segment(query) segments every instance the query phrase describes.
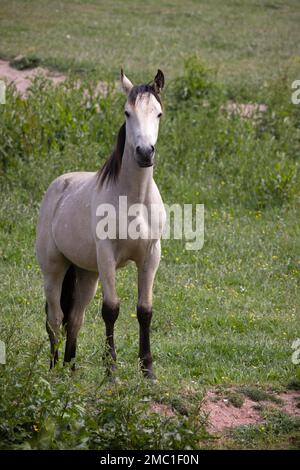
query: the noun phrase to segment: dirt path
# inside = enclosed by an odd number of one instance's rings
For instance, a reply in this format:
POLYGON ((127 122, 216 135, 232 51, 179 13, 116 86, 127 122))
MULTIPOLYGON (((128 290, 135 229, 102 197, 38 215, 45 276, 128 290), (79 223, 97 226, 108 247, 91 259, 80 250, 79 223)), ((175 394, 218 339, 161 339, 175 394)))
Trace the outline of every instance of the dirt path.
POLYGON ((48 69, 42 67, 38 67, 33 69, 22 70, 18 70, 10 66, 9 61, 0 60, 0 79, 4 80, 8 83, 14 82, 18 91, 23 95, 24 95, 31 84, 31 80, 38 75, 42 75, 50 79, 55 83, 60 83, 66 79, 66 76, 60 73, 51 71, 48 69))

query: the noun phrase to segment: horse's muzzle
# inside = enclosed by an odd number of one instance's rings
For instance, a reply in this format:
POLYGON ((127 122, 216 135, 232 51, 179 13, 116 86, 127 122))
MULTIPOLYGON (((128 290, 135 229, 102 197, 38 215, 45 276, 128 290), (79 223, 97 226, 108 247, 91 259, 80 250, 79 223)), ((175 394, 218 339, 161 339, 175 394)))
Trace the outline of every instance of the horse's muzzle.
POLYGON ((143 168, 149 167, 153 166, 154 162, 155 149, 152 145, 147 147, 137 146, 136 149, 136 157, 138 165, 143 168))

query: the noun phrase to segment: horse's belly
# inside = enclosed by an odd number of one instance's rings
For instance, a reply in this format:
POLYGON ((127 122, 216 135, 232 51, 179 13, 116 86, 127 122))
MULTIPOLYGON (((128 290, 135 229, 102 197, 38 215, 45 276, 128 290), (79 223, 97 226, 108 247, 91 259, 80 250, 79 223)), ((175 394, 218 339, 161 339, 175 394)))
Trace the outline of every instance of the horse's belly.
MULTIPOLYGON (((59 245, 61 246, 61 251, 67 259, 77 266, 83 269, 96 272, 98 272, 96 251, 94 246, 89 246, 86 244, 84 245, 78 244, 78 247, 74 249, 69 245, 63 242, 59 245)), ((72 240, 72 244, 75 242, 72 240)))
POLYGON ((97 272, 97 258, 95 242, 91 232, 91 224, 90 211, 89 207, 77 207, 76 211, 69 208, 65 213, 64 208, 60 210, 57 216, 54 220, 52 228, 53 236, 56 245, 59 251, 70 261, 75 265, 83 269, 97 272))

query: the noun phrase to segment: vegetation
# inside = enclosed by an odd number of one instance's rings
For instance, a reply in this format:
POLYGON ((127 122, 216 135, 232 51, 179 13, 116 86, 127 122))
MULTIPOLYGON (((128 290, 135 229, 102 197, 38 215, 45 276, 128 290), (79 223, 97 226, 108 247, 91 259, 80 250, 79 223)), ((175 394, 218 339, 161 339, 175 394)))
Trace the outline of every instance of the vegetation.
POLYGON ((281 400, 277 397, 263 390, 256 387, 241 387, 241 392, 247 397, 256 402, 265 401, 269 401, 280 404, 281 400))
MULTIPOLYGON (((300 10, 293 1, 282 3, 224 2, 224 10, 199 2, 190 2, 188 11, 178 2, 149 2, 145 8, 150 18, 156 17, 157 39, 163 63, 168 56, 169 83, 163 98, 165 108, 157 152, 156 180, 166 203, 205 203, 205 244, 200 252, 186 251, 182 240, 163 241, 162 261, 155 286, 152 340, 158 383, 148 384, 140 375, 137 358, 138 330, 135 314, 136 294, 136 273, 133 266, 118 273, 118 290, 122 303, 116 330, 118 369, 114 385, 106 381, 101 359, 104 345, 104 328, 99 313, 101 295, 99 291, 87 312, 86 321, 79 338, 78 371, 73 374, 61 365, 53 372, 48 371, 49 346, 45 326, 42 280, 34 255, 35 224, 43 192, 56 176, 67 171, 98 169, 111 150, 123 118, 123 98, 116 89, 112 76, 122 57, 127 57, 128 77, 149 80, 158 66, 156 54, 147 57, 151 22, 145 26, 145 36, 139 51, 145 59, 139 62, 135 54, 127 55, 132 40, 136 41, 133 25, 139 12, 136 2, 130 2, 134 13, 125 15, 123 2, 113 3, 114 18, 107 17, 103 3, 75 1, 70 16, 60 16, 61 9, 70 12, 70 2, 51 2, 51 15, 47 2, 32 2, 30 8, 17 9, 18 1, 8 2, 0 19, 3 46, 7 55, 32 54, 45 63, 74 66, 66 83, 55 86, 42 77, 35 80, 26 99, 19 96, 13 86, 7 88, 7 104, 0 109, 0 165, 1 203, 0 207, 1 305, 0 337, 7 347, 7 364, 0 367, 0 448, 65 449, 161 449, 212 448, 219 444, 205 431, 207 419, 200 406, 207 389, 216 385, 224 386, 237 385, 246 396, 255 387, 285 389, 289 383, 300 383, 299 367, 291 363, 292 343, 299 335, 299 294, 300 268, 299 197, 300 106, 291 105, 290 69, 286 69, 287 51, 299 34, 296 18, 300 10), (214 32, 223 22, 222 13, 237 29, 224 27, 212 42, 209 35, 204 45, 195 47, 203 55, 189 57, 185 37, 177 45, 176 54, 170 54, 171 29, 177 28, 190 38, 195 37, 195 14, 208 31, 217 17, 214 32), (228 101, 264 103, 266 110, 246 118, 228 109, 228 101), (95 92, 99 74, 93 73, 91 64, 107 67, 101 77, 107 81, 107 91, 95 92), (83 21, 82 47, 75 38, 71 48, 60 47, 67 34, 77 34, 83 21), (98 26, 91 21, 101 21, 103 48, 99 58, 94 42, 98 26), (254 53, 241 31, 245 27, 250 29, 256 24, 254 53), (261 26, 267 14, 272 15, 274 28, 268 36, 261 26), (119 28, 122 41, 112 49, 113 24, 119 28), (249 85, 240 69, 253 70, 253 83, 249 85), (79 81, 73 70, 80 66, 86 70, 79 81), (224 80, 219 78, 218 61, 224 65, 224 80), (46 24, 43 36, 39 32, 42 17, 46 24), (14 10, 17 18, 11 30, 11 15, 14 10), (277 59, 283 71, 273 69, 277 59), (110 63, 104 53, 109 44, 110 63), (234 13, 236 8, 243 12, 243 18, 234 13), (162 412, 163 405, 171 412, 167 415, 162 412), (45 47, 50 36, 53 47, 45 47), (57 34, 50 35, 54 23, 57 34), (275 31, 281 35, 274 43, 275 31)), ((264 429, 248 427, 234 431, 221 442, 224 447, 297 447, 300 433, 298 420, 282 414, 266 415, 264 429)), ((242 396, 235 396, 236 407, 241 405, 242 396)), ((293 55, 299 41, 290 49, 289 56, 293 55)), ((199 41, 203 45, 202 30, 199 41)))
POLYGON ((242 426, 234 430, 231 434, 236 448, 242 448, 245 446, 249 448, 254 448, 267 449, 271 447, 275 449, 283 449, 288 448, 295 449, 299 449, 300 441, 299 436, 300 424, 300 420, 285 413, 272 410, 265 413, 265 424, 242 426))
POLYGON ((20 55, 38 57, 44 65, 77 72, 96 71, 99 78, 106 80, 108 76, 115 77, 121 65, 133 74, 136 80, 142 80, 160 66, 168 78, 176 78, 183 70, 183 59, 193 53, 203 57, 210 67, 217 68, 219 81, 230 82, 235 89, 238 82, 242 81, 247 88, 258 84, 262 86, 265 80, 277 77, 278 72, 284 71, 299 62, 299 31, 300 9, 298 0, 247 0, 212 0, 208 2, 200 0, 149 0, 142 7, 139 0, 115 0, 112 5, 110 1, 84 0, 61 1, 31 0, 24 5, 24 0, 2 0, 0 20, 1 37, 0 56, 11 58, 20 55))

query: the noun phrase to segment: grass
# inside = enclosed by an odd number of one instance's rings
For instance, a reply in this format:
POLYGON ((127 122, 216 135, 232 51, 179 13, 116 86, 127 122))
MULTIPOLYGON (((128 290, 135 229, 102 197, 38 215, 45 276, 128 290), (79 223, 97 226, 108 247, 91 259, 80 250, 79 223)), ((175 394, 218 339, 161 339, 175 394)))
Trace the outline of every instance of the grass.
POLYGON ((264 390, 260 389, 256 387, 241 387, 241 392, 247 397, 253 401, 257 402, 264 401, 270 401, 279 404, 283 403, 282 402, 282 400, 275 396, 270 393, 269 393, 264 390))
POLYGON ((228 394, 228 399, 231 404, 237 408, 241 408, 243 406, 244 402, 244 398, 240 393, 236 392, 232 392, 228 394))
POLYGON ((10 61, 10 66, 18 70, 25 70, 35 68, 40 64, 40 60, 37 57, 33 56, 18 56, 16 57, 10 61))
MULTIPOLYGON (((144 53, 149 49, 150 21, 137 51, 128 58, 127 51, 138 36, 131 35, 134 27, 141 30, 136 3, 130 16, 123 3, 114 3, 115 17, 103 2, 51 2, 51 15, 46 2, 21 3, 12 0, 0 11, 2 46, 9 57, 19 54, 38 57, 44 63, 81 67, 88 72, 95 66, 110 85, 106 96, 94 94, 95 77, 88 74, 79 87, 71 76, 67 83, 55 87, 43 79, 35 79, 27 100, 22 100, 11 86, 7 91, 7 103, 0 113, 0 182, 1 186, 0 247, 1 309, 0 338, 7 346, 7 365, 0 367, 0 448, 157 449, 209 448, 220 446, 227 448, 296 448, 299 444, 299 426, 292 416, 267 415, 263 432, 257 427, 241 428, 224 437, 220 444, 205 431, 206 418, 201 409, 201 402, 208 388, 235 386, 245 390, 284 389, 291 383, 299 383, 299 367, 292 363, 292 343, 299 335, 300 236, 299 231, 299 107, 290 104, 290 88, 285 66, 299 46, 297 23, 298 6, 292 2, 252 3, 226 2, 213 7, 199 2, 189 3, 189 9, 176 2, 163 3, 149 2, 144 10, 156 21, 158 45, 151 46, 152 56, 146 60, 144 53), (88 309, 85 324, 79 337, 78 370, 75 374, 60 366, 52 373, 48 372, 49 347, 46 333, 41 275, 34 254, 35 226, 41 197, 50 182, 59 174, 73 170, 97 170, 110 151, 121 123, 124 98, 117 93, 111 80, 122 58, 135 77, 143 77, 157 68, 157 50, 163 63, 168 52, 167 72, 171 79, 164 97, 165 108, 157 154, 156 180, 166 203, 205 203, 205 244, 200 252, 187 252, 182 241, 163 241, 162 260, 155 285, 152 346, 158 383, 149 385, 140 375, 137 358, 138 328, 135 316, 136 292, 136 272, 132 266, 118 273, 118 290, 121 301, 121 314, 116 325, 116 341, 119 365, 115 385, 106 382, 102 362, 104 328, 99 313, 101 298, 100 291, 88 309), (240 98, 265 102, 268 110, 256 120, 230 116, 224 109, 228 100, 240 98), (99 29, 86 27, 100 18, 106 27, 101 50, 94 44, 99 29), (173 417, 167 417, 153 412, 151 406, 155 401, 173 409, 173 417), (176 44, 176 54, 170 54, 170 34, 173 30, 183 39, 176 44), (250 31, 258 42, 258 53, 252 55, 247 48, 250 31), (187 56, 190 43, 195 38, 195 47, 207 60, 187 56), (123 41, 111 47, 116 19, 123 41), (61 47, 67 33, 76 37, 67 48, 61 47), (262 30, 267 15, 275 20, 262 30), (224 18, 234 24, 237 29, 225 27, 224 18), (244 75, 250 71, 251 79, 248 87, 244 75), (214 66, 223 72, 215 78, 214 66), (259 90, 252 84, 265 81, 259 90), (66 18, 61 15, 61 9, 71 14, 66 18), (197 36, 199 24, 206 25, 197 36), (277 61, 284 72, 274 68, 277 61)), ((232 398, 238 407, 241 401, 239 396, 232 398)))
POLYGON ((300 390, 300 381, 299 379, 295 379, 290 382, 289 381, 288 387, 289 389, 294 390, 300 390))
POLYGON ((235 448, 244 448, 245 446, 250 449, 254 449, 258 447, 262 449, 284 449, 288 448, 293 449, 299 449, 300 441, 299 432, 300 426, 300 422, 299 418, 294 418, 280 411, 268 411, 265 417, 265 424, 242 426, 234 430, 231 435, 234 441, 235 448))
POLYGON ((210 2, 188 0, 183 3, 179 0, 149 1, 142 7, 138 0, 115 1, 113 5, 108 1, 83 0, 61 1, 32 0, 25 3, 20 0, 3 0, 0 16, 1 40, 1 56, 36 55, 45 64, 57 67, 63 70, 96 70, 99 77, 106 79, 108 75, 115 77, 122 65, 133 74, 135 80, 140 80, 160 67, 164 70, 168 78, 176 78, 182 71, 183 58, 192 53, 202 56, 210 65, 218 68, 218 81, 230 81, 235 87, 237 81, 260 84, 276 75, 280 69, 292 66, 295 61, 299 71, 299 30, 300 8, 297 0, 281 1, 277 0, 249 1, 245 2, 241 0, 229 1, 214 0, 210 2))

